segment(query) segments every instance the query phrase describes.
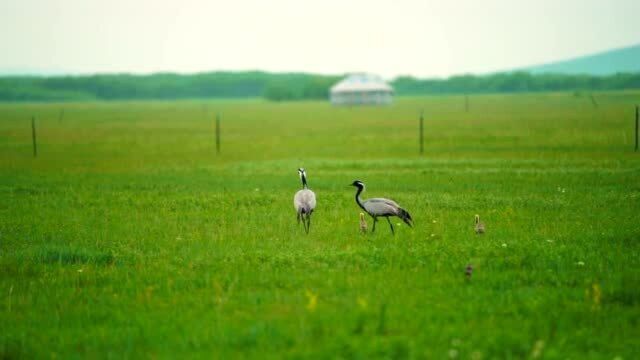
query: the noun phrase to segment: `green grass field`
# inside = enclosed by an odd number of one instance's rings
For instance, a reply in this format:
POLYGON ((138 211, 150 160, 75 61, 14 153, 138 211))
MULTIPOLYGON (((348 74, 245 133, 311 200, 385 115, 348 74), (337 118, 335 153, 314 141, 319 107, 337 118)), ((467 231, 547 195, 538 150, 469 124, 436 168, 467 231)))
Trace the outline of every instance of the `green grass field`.
POLYGON ((0 105, 0 358, 236 358, 284 358, 635 359, 640 352, 640 153, 633 153, 634 102, 640 102, 640 92, 596 93, 597 109, 585 94, 472 95, 467 113, 462 96, 399 98, 394 106, 379 108, 333 108, 325 102, 270 103, 257 100, 231 101, 138 102, 0 105), (394 238, 383 220, 374 234, 360 234, 353 187, 346 186, 358 178, 368 185, 363 197, 390 196, 412 213, 416 227, 397 226, 394 238), (297 225, 291 198, 300 187, 297 168, 303 165, 319 201, 309 236, 297 225), (212 122, 217 111, 222 114, 222 152, 216 156, 212 122), (421 108, 425 110, 425 155, 418 155, 417 120, 421 108), (39 157, 32 157, 30 116, 36 116, 39 157), (477 212, 488 226, 484 236, 475 235, 472 223, 477 212), (463 274, 468 263, 475 268, 470 281, 463 274))

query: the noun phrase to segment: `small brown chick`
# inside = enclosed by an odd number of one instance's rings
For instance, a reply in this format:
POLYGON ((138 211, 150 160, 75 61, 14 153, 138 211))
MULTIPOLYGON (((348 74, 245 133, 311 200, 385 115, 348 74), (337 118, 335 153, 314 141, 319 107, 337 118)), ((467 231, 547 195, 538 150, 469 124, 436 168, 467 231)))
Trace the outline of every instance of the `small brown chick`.
POLYGON ((472 275, 473 269, 473 268, 471 264, 468 264, 465 268, 465 275, 467 279, 470 279, 472 275))
POLYGON ((485 232, 485 225, 484 223, 480 221, 479 215, 476 214, 475 217, 475 230, 476 234, 484 234, 485 232))
POLYGON ((367 233, 368 228, 367 223, 365 220, 364 213, 361 212, 359 215, 360 219, 360 231, 363 233, 367 233))

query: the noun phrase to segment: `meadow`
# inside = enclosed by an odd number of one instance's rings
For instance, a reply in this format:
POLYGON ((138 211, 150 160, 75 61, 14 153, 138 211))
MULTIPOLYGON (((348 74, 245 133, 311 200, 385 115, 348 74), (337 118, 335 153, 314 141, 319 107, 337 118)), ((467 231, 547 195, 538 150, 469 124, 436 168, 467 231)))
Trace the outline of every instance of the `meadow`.
POLYGON ((261 100, 216 100, 0 104, 0 358, 263 358, 634 359, 640 354, 640 153, 633 153, 633 115, 640 91, 595 93, 596 105, 586 93, 554 93, 470 96, 468 112, 461 96, 400 97, 389 107, 334 108, 324 101, 272 103, 261 100), (383 220, 374 233, 360 234, 354 188, 347 185, 357 178, 368 185, 363 197, 392 197, 412 214, 416 226, 397 225, 394 237, 383 220), (308 236, 296 222, 291 197, 300 188, 297 167, 306 167, 310 187, 316 192, 318 204, 308 236), (425 154, 418 153, 418 115, 423 108, 425 116, 425 154), (215 114, 221 115, 221 153, 216 155, 213 130, 215 114), (475 213, 486 223, 487 233, 479 236, 472 231, 475 213), (38 157, 32 156, 31 117, 36 117, 38 157), (468 264, 474 268, 470 279, 464 273, 468 264))

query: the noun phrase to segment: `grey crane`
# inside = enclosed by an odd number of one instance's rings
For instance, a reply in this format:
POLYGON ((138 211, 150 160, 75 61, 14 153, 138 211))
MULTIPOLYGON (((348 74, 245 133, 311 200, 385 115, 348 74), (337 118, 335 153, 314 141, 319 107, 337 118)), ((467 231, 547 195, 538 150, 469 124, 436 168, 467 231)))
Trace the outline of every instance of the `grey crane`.
POLYGON ((375 230, 377 219, 379 217, 385 217, 389 224, 392 234, 395 234, 391 221, 389 219, 390 216, 396 216, 403 220, 408 225, 411 227, 413 221, 409 213, 392 200, 384 198, 373 198, 362 201, 360 197, 361 192, 363 192, 365 188, 365 184, 360 180, 356 180, 350 185, 358 188, 355 197, 357 205, 370 215, 373 219, 373 226, 371 231, 374 232, 375 230))
POLYGON ((299 168, 298 170, 300 178, 302 182, 302 189, 296 192, 293 202, 297 215, 298 224, 302 220, 306 233, 309 233, 311 220, 311 216, 316 206, 316 200, 315 193, 308 188, 305 169, 299 168))

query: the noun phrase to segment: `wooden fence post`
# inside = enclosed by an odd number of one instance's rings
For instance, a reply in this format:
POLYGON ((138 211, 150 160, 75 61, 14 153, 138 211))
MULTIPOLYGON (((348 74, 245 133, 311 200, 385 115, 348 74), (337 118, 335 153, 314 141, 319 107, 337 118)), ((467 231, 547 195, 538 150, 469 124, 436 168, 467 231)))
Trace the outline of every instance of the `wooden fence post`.
POLYGON ((640 106, 636 105, 635 120, 635 151, 637 152, 639 148, 639 132, 640 112, 640 106))
POLYGON ((216 135, 216 153, 219 154, 220 152, 220 115, 221 114, 217 113, 216 118, 216 123, 215 127, 216 135))
POLYGON ((595 98, 591 92, 590 97, 590 98, 594 107, 597 109, 598 108, 598 104, 595 98))
POLYGON ((36 132, 35 121, 35 117, 32 116, 31 122, 32 128, 32 134, 33 152, 33 156, 36 157, 37 157, 37 149, 36 132))
POLYGON ((424 110, 421 110, 419 121, 419 140, 420 154, 424 154, 424 110))

